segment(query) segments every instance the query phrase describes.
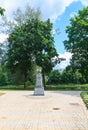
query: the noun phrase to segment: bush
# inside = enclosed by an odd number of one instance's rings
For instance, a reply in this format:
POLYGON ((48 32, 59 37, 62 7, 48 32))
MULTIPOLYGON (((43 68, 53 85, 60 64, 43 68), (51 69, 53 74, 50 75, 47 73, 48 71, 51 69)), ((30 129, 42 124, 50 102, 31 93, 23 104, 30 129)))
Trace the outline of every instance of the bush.
POLYGON ((8 78, 6 74, 5 73, 1 73, 0 76, 0 86, 7 85, 8 83, 8 78))
POLYGON ((58 70, 54 70, 50 72, 52 73, 49 74, 49 76, 47 84, 57 84, 61 82, 61 75, 59 71, 58 70))

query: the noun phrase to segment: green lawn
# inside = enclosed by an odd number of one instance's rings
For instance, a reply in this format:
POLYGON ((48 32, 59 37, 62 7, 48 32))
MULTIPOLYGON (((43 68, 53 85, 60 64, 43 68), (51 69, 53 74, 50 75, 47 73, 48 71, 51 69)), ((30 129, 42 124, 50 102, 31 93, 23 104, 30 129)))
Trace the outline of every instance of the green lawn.
MULTIPOLYGON (((45 91, 46 90, 82 90, 82 91, 84 90, 88 90, 88 84, 81 84, 83 85, 79 84, 80 85, 76 84, 67 84, 61 85, 63 84, 59 84, 57 85, 46 85, 45 91)), ((10 85, 6 86, 0 86, 0 90, 24 90, 24 89, 23 85, 10 85)), ((35 85, 29 85, 28 88, 28 90, 34 90, 35 85)))
POLYGON ((87 108, 88 108, 88 92, 82 92, 81 95, 82 98, 87 108))
POLYGON ((46 90, 83 90, 81 91, 85 90, 88 90, 88 84, 65 84, 61 85, 63 84, 59 84, 57 85, 47 85, 46 90))
MULTIPOLYGON (((0 86, 0 90, 24 90, 24 86, 22 85, 9 85, 5 86, 0 86)), ((33 90, 34 86, 33 85, 29 85, 31 86, 28 86, 28 90, 33 90)))

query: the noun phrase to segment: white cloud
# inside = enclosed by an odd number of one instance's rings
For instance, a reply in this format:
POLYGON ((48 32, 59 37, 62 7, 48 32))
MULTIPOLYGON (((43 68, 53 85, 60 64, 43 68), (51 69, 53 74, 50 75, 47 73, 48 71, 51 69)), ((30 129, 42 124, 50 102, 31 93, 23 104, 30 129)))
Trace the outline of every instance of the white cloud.
POLYGON ((26 6, 23 6, 27 4, 27 1, 25 0, 26 1, 22 0, 17 0, 19 1, 15 0, 2 0, 1 4, 0 5, 6 10, 5 13, 7 16, 11 18, 11 16, 13 13, 14 10, 15 12, 18 7, 23 8, 26 6))
POLYGON ((84 6, 88 6, 88 0, 81 0, 81 1, 84 6))
POLYGON ((71 18, 75 16, 76 14, 77 16, 77 12, 72 12, 70 15, 71 18))
POLYGON ((65 52, 64 54, 59 54, 59 57, 62 58, 66 59, 67 60, 63 61, 54 68, 56 69, 61 69, 62 70, 66 68, 69 64, 70 60, 72 56, 73 55, 69 52, 65 52))
POLYGON ((40 8, 44 19, 51 18, 52 21, 55 21, 57 18, 59 16, 65 11, 66 7, 70 5, 72 2, 77 1, 81 1, 83 5, 87 6, 88 4, 88 0, 35 0, 37 1, 33 0, 0 0, 0 6, 1 6, 6 9, 6 13, 7 15, 11 15, 13 12, 14 11, 19 7, 23 9, 25 6, 25 5, 29 3, 29 5, 31 5, 34 9, 35 7, 35 9, 39 7, 40 8))
POLYGON ((36 0, 36 4, 35 5, 35 0, 33 0, 30 2, 34 8, 36 7, 40 7, 41 10, 43 15, 44 19, 50 18, 54 21, 55 21, 57 17, 61 15, 65 10, 67 6, 69 6, 72 2, 77 1, 79 0, 45 0, 41 2, 39 1, 41 0, 36 0))
POLYGON ((2 43, 7 39, 8 35, 1 33, 0 36, 0 43, 2 43))

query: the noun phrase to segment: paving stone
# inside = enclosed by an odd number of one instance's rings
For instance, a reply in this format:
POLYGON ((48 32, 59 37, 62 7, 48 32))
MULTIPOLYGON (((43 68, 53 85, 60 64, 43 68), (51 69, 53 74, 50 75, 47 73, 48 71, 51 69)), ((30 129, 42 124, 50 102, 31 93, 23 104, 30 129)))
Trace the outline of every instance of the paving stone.
MULTIPOLYGON (((80 91, 45 91, 45 96, 33 96, 33 91, 4 91, 5 95, 0 96, 0 130, 88 130, 88 111, 85 106, 80 96, 80 91)), ((0 91, 2 93, 3 91, 0 91)))

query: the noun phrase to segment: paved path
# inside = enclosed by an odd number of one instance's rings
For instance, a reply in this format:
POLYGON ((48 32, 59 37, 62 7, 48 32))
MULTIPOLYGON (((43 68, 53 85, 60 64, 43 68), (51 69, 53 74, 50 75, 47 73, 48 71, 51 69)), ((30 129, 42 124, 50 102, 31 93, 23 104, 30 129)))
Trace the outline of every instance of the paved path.
POLYGON ((4 95, 0 96, 0 130, 88 130, 88 120, 87 111, 85 106, 83 103, 81 98, 80 97, 80 92, 76 91, 50 91, 52 92, 47 91, 45 92, 45 96, 35 96, 31 95, 34 93, 31 91, 0 91, 1 94, 1 92, 5 93, 4 95))

